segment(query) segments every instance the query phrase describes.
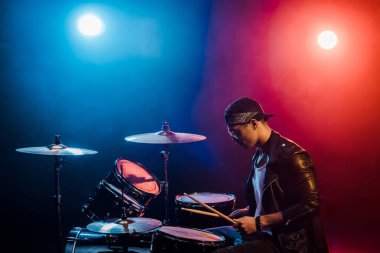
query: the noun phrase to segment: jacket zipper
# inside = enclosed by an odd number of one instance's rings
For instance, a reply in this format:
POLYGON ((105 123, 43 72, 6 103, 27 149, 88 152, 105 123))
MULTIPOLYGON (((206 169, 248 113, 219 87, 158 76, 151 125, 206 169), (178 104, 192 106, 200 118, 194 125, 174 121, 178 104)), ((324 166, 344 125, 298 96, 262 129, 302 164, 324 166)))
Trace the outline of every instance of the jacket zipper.
MULTIPOLYGON (((275 204, 277 211, 279 211, 279 207, 278 203, 275 198, 274 195, 272 184, 275 182, 277 182, 278 185, 278 178, 273 179, 264 189, 263 192, 263 197, 265 192, 268 188, 269 187, 271 187, 271 190, 272 198, 275 204)), ((281 189, 280 189, 281 191, 283 190, 281 189)))
POLYGON ((279 208, 278 203, 274 195, 273 188, 274 187, 271 187, 271 191, 272 197, 276 207, 276 210, 279 211, 279 208))
POLYGON ((274 179, 268 183, 268 184, 263 190, 263 194, 269 186, 272 186, 270 185, 274 183, 272 182, 274 182, 278 179, 276 178, 274 179))
POLYGON ((283 190, 280 186, 278 180, 275 181, 278 187, 282 194, 285 192, 283 190))

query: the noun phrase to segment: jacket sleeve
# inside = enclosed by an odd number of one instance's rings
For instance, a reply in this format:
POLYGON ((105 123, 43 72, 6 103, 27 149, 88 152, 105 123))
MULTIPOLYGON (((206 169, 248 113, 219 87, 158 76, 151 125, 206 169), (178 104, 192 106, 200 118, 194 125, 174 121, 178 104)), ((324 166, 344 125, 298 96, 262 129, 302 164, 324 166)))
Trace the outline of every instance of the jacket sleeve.
POLYGON ((307 152, 300 152, 290 157, 289 164, 289 174, 291 177, 292 182, 291 186, 293 190, 292 189, 292 194, 295 200, 295 204, 282 211, 284 219, 286 225, 298 219, 305 218, 319 214, 320 203, 319 194, 317 186, 316 177, 312 160, 310 156, 307 152))

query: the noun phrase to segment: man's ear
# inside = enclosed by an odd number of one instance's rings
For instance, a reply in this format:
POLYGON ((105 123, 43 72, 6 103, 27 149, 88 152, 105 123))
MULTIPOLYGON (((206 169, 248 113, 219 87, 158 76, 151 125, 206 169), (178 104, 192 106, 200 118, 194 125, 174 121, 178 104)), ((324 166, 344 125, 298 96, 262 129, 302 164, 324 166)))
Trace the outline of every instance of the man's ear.
POLYGON ((253 129, 256 129, 257 127, 257 120, 256 119, 252 119, 251 122, 253 129))

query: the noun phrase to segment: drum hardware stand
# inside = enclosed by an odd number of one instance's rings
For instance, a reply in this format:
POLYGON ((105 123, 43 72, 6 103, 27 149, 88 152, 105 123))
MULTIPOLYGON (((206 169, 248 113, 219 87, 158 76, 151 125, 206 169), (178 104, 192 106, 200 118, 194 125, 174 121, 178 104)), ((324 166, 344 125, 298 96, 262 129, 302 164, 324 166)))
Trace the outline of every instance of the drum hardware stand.
POLYGON ((61 252, 62 250, 62 241, 63 237, 62 230, 61 207, 62 204, 61 201, 60 185, 59 174, 60 171, 63 167, 64 159, 58 156, 55 156, 55 169, 54 167, 55 173, 55 194, 53 197, 55 201, 56 208, 57 230, 57 252, 61 252))
POLYGON ((63 237, 62 230, 61 207, 61 197, 60 184, 59 173, 62 168, 65 161, 61 156, 68 155, 83 155, 96 154, 97 151, 75 148, 69 148, 61 143, 60 135, 55 135, 55 139, 54 144, 46 146, 39 147, 19 148, 15 151, 29 154, 44 155, 49 155, 54 156, 54 193, 53 197, 55 205, 56 213, 55 211, 57 225, 56 252, 61 253, 63 250, 63 237))
MULTIPOLYGON (((123 185, 121 191, 122 211, 121 218, 119 222, 119 224, 123 225, 124 229, 126 227, 127 232, 124 237, 123 235, 122 238, 122 252, 125 253, 129 252, 128 249, 128 241, 129 233, 128 226, 129 222, 127 218, 127 212, 126 210, 127 208, 125 204, 124 197, 124 192, 125 190, 123 185)), ((123 168, 122 164, 121 167, 121 174, 124 178, 123 168)))
MULTIPOLYGON (((58 253, 62 252, 63 247, 62 246, 63 235, 62 230, 61 208, 62 205, 61 200, 60 182, 59 173, 62 168, 64 163, 64 159, 59 156, 54 156, 54 160, 55 160, 54 164, 55 180, 54 182, 55 186, 55 193, 53 197, 54 201, 55 201, 56 211, 57 233, 57 239, 56 237, 57 242, 56 249, 58 253)), ((55 143, 48 146, 46 146, 50 149, 62 149, 67 148, 65 145, 61 144, 60 137, 60 135, 55 135, 55 143)))
MULTIPOLYGON (((168 212, 169 208, 169 190, 168 171, 168 166, 169 154, 170 154, 169 150, 171 145, 169 144, 164 144, 164 150, 163 150, 160 152, 162 156, 164 164, 164 174, 165 180, 164 184, 165 192, 164 200, 165 212, 165 217, 162 224, 167 225, 169 222, 168 212)), ((162 127, 162 131, 166 132, 170 132, 170 129, 167 121, 164 121, 162 127)))
POLYGON ((165 204, 165 217, 162 224, 167 224, 169 221, 169 193, 168 170, 169 149, 171 146, 171 144, 182 143, 186 143, 200 141, 207 139, 205 136, 193 134, 183 133, 176 133, 170 130, 168 122, 164 121, 162 125, 161 131, 152 133, 141 134, 129 136, 125 137, 125 140, 130 142, 152 144, 164 144, 164 149, 160 152, 163 158, 164 166, 165 180, 164 182, 160 181, 162 187, 163 184, 165 188, 165 204))
POLYGON ((168 173, 168 169, 169 149, 170 145, 166 144, 164 146, 164 150, 160 152, 163 158, 164 164, 164 173, 165 179, 164 183, 165 193, 164 199, 165 203, 165 218, 163 222, 164 225, 168 223, 169 222, 168 218, 169 200, 169 188, 168 173))

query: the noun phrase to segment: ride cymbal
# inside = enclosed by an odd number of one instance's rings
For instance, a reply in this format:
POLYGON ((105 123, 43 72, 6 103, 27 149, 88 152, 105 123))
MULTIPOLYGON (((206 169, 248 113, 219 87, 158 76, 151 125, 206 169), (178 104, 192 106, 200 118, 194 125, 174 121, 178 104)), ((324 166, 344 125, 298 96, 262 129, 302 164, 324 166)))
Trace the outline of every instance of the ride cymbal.
POLYGON ((162 130, 158 132, 141 134, 129 136, 125 137, 125 140, 131 142, 151 144, 170 144, 185 143, 201 141, 206 139, 206 137, 202 135, 193 134, 187 133, 178 133, 171 131, 167 122, 163 122, 162 130))

